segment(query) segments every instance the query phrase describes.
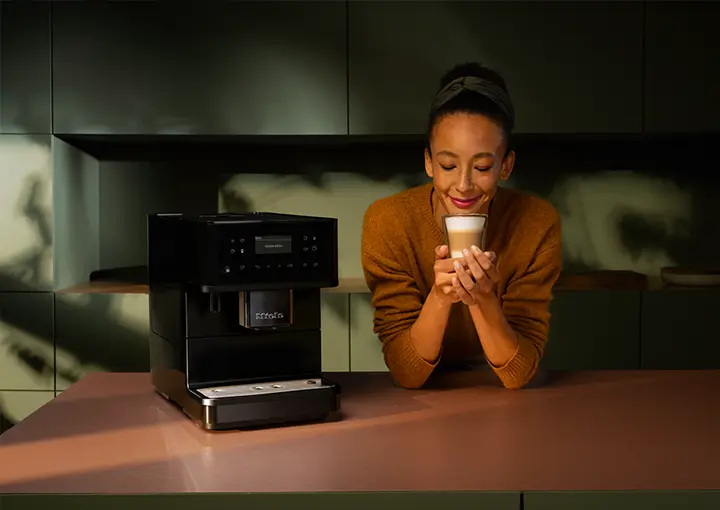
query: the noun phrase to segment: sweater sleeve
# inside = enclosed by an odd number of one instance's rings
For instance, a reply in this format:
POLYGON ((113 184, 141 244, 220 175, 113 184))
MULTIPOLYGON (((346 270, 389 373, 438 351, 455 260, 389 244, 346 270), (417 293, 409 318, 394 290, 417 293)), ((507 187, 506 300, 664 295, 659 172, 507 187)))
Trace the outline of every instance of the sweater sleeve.
POLYGON ((502 297, 502 309, 506 319, 518 338, 518 348, 512 358, 504 365, 499 367, 491 366, 505 387, 512 389, 519 389, 526 385, 535 374, 543 354, 549 330, 550 313, 549 309, 552 297, 552 289, 560 275, 562 264, 561 226, 558 218, 543 238, 527 270, 509 283, 502 297))
POLYGON ((377 204, 368 209, 363 223, 361 243, 362 247, 361 258, 365 279, 372 295, 371 303, 374 310, 373 330, 381 341, 385 362, 394 380, 401 386, 408 388, 417 388, 423 385, 434 369, 437 363, 429 363, 417 353, 410 339, 410 329, 419 316, 423 305, 424 297, 413 278, 398 260, 399 247, 403 244, 400 240, 402 233, 395 232, 398 237, 383 235, 393 230, 385 216, 377 204))

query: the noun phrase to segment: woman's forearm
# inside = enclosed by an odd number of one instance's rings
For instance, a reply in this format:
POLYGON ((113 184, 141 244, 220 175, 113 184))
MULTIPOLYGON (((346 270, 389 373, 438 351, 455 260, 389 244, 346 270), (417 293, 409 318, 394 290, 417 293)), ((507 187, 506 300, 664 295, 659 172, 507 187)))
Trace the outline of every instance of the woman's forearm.
POLYGON ((494 294, 487 294, 482 300, 475 305, 470 307, 471 316, 482 345, 487 360, 496 367, 504 366, 514 356, 518 349, 518 340, 517 336, 507 321, 498 300, 494 294))
POLYGON ((410 330, 410 340, 417 353, 425 360, 429 363, 435 363, 440 355, 445 330, 448 322, 452 304, 441 300, 434 292, 431 292, 425 302, 418 317, 410 330))

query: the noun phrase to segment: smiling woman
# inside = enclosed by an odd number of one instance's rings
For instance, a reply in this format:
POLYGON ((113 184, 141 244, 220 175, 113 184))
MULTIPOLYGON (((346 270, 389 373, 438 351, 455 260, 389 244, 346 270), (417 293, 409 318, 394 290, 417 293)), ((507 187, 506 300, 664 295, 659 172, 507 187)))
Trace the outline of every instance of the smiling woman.
POLYGON ((423 386, 436 369, 459 369, 489 365, 506 388, 519 389, 526 385, 536 373, 548 335, 551 292, 561 270, 562 255, 560 219, 554 208, 544 200, 497 186, 513 171, 515 156, 510 144, 515 114, 504 80, 497 72, 475 63, 453 67, 443 78, 430 110, 424 168, 432 182, 376 201, 367 209, 362 230, 362 263, 374 310, 374 330, 381 340, 385 361, 397 384, 411 389, 423 386), (487 214, 486 247, 469 246, 459 258, 451 259, 442 229, 444 215, 487 214))

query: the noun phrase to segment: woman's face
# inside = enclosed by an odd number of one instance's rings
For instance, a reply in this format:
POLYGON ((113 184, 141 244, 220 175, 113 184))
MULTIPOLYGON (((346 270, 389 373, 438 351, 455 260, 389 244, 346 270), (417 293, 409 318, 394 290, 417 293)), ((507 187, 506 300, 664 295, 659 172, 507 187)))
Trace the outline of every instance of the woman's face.
POLYGON ((468 213, 487 213, 490 201, 495 195, 499 179, 507 179, 511 174, 514 163, 514 153, 510 152, 506 155, 507 145, 502 128, 494 121, 484 116, 456 113, 444 116, 435 126, 431 134, 430 143, 431 153, 425 152, 425 165, 427 174, 433 179, 434 188, 442 205, 449 214, 468 213))

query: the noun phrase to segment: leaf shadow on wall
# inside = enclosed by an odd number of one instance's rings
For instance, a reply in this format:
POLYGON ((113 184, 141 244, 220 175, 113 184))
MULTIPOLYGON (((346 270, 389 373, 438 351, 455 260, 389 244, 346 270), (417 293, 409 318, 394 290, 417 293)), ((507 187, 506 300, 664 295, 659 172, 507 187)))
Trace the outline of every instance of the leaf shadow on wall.
POLYGON ((702 137, 678 139, 663 139, 607 140, 555 142, 536 140, 519 144, 517 162, 509 185, 546 198, 557 208, 562 218, 565 271, 571 273, 601 270, 631 270, 652 276, 658 274, 661 267, 668 265, 720 267, 720 243, 713 232, 720 215, 716 206, 720 189, 718 176, 706 168, 706 161, 711 161, 708 148, 713 145, 702 137), (668 145, 681 157, 680 162, 667 158, 668 145))
MULTIPOLYGON (((118 322, 110 306, 111 296, 93 295, 84 297, 83 302, 74 302, 61 295, 55 295, 54 306, 37 308, 38 300, 29 300, 26 306, 19 305, 24 297, 50 294, 41 268, 42 264, 52 253, 52 236, 51 215, 41 201, 47 182, 32 173, 26 178, 25 190, 18 199, 17 209, 35 232, 37 244, 0 268, 0 289, 13 289, 13 294, 6 297, 12 304, 0 308, 0 320, 8 331, 1 340, 9 358, 6 362, 15 363, 29 380, 42 380, 46 386, 53 387, 56 379, 72 383, 80 379, 85 365, 101 366, 112 371, 147 371, 147 339, 136 331, 118 322), (61 346, 67 353, 67 362, 55 364, 55 340, 53 330, 58 317, 69 327, 61 346), (39 349, 25 339, 23 335, 13 332, 21 332, 48 345, 50 349, 39 349)), ((5 430, 14 424, 7 410, 0 409, 1 430, 5 430)), ((42 142, 49 152, 49 143, 42 142)))

